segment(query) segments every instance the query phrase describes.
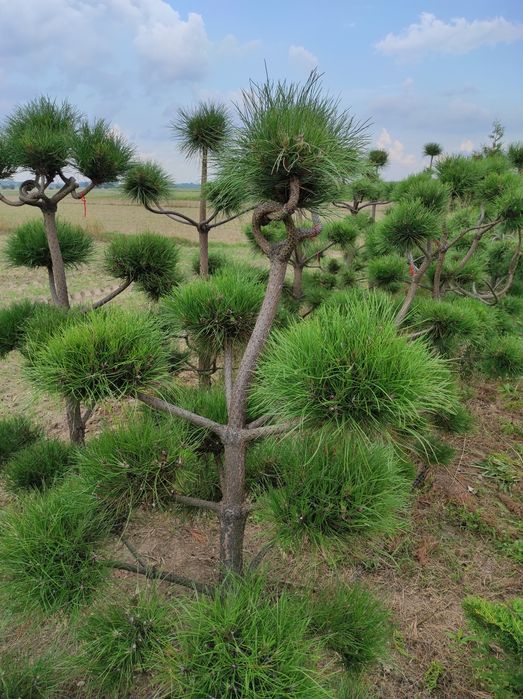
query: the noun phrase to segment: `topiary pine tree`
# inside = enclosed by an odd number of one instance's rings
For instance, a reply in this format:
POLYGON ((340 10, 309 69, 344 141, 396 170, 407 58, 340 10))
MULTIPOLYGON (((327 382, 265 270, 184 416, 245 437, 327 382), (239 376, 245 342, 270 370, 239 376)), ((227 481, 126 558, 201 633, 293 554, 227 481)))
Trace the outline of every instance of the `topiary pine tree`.
POLYGON ((443 150, 442 146, 438 143, 434 142, 429 142, 424 145, 423 150, 423 155, 426 157, 430 157, 429 170, 432 170, 433 162, 434 158, 438 157, 442 154, 443 150))
POLYGON ((374 149, 369 152, 368 157, 370 163, 376 170, 377 175, 379 170, 387 165, 389 160, 389 156, 388 152, 382 149, 374 149))
MULTIPOLYGON (((103 120, 97 120, 90 124, 67 102, 59 104, 46 97, 41 97, 25 105, 18 107, 6 121, 0 133, 0 169, 4 177, 11 177, 18 172, 28 170, 33 173, 33 179, 26 180, 20 186, 17 201, 0 195, 0 200, 11 206, 29 205, 42 211, 42 219, 31 220, 17 228, 9 238, 6 247, 6 258, 11 265, 47 269, 51 299, 55 306, 67 310, 71 306, 65 269, 76 267, 88 261, 93 247, 92 241, 82 228, 56 218, 60 202, 69 195, 76 199, 82 199, 96 186, 115 181, 127 171, 134 152, 132 147, 103 120), (64 170, 71 166, 91 181, 81 192, 76 177, 65 177, 64 170), (49 188, 57 178, 63 183, 59 190, 51 195, 49 188)), ((93 303, 93 309, 103 306, 135 282, 153 299, 169 291, 178 279, 176 273, 177 251, 171 242, 158 236, 148 235, 115 240, 109 246, 106 265, 110 273, 124 281, 117 289, 93 303)), ((22 314, 20 306, 2 312, 0 334, 9 342, 4 351, 20 348, 25 339, 25 322, 31 313, 22 314)), ((83 442, 86 424, 93 410, 82 412, 80 403, 70 398, 65 402, 71 441, 83 442)))

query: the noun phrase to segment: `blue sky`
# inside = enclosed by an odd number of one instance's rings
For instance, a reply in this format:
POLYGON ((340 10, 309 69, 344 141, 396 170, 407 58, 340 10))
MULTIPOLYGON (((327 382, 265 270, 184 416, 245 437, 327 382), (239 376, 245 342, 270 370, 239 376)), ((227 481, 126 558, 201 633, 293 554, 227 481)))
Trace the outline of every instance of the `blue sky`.
POLYGON ((360 120, 370 120, 369 137, 372 145, 389 150, 391 163, 383 175, 394 179, 423 167, 422 144, 432 139, 441 143, 447 151, 469 152, 486 141, 493 120, 497 118, 506 126, 506 141, 523 140, 523 1, 515 0, 492 2, 477 0, 422 2, 417 1, 295 0, 238 1, 211 0, 27 0, 23 3, 0 0, 0 115, 6 115, 17 104, 43 93, 75 103, 90 117, 104 116, 137 145, 141 156, 160 160, 178 182, 197 179, 197 163, 184 160, 170 136, 168 125, 178 108, 211 98, 227 102, 239 100, 250 79, 263 80, 266 62, 271 77, 302 81, 316 65, 324 75, 324 85, 360 120))

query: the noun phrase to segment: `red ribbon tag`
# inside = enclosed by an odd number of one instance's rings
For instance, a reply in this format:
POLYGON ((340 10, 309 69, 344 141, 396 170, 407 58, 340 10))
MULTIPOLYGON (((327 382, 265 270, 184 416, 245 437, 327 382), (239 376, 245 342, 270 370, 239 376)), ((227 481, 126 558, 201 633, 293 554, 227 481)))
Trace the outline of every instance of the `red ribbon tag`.
POLYGON ((411 277, 414 276, 416 271, 415 268, 414 264, 411 262, 409 265, 409 274, 411 277))
POLYGON ((84 217, 87 217, 87 202, 84 194, 82 194, 81 197, 81 199, 83 203, 84 217))

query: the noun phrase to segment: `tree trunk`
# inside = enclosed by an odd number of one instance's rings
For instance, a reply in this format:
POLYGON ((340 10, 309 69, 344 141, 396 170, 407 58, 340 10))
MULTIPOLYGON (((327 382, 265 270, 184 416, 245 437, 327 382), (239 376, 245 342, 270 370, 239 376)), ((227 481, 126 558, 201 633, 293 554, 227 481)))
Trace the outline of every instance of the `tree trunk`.
MULTIPOLYGON (((207 182, 208 158, 207 147, 202 148, 201 161, 200 199, 199 214, 199 221, 200 225, 206 221, 207 215, 205 190, 205 186, 207 182)), ((198 230, 199 234, 200 256, 200 275, 207 280, 208 276, 208 230, 203 231, 199 226, 198 230)))
POLYGON ((376 220, 376 212, 377 206, 376 204, 372 204, 371 211, 371 216, 374 223, 376 220))
POLYGON ((72 443, 83 445, 85 441, 85 425, 82 419, 81 410, 81 404, 72 398, 66 398, 66 412, 70 438, 72 443))
POLYGON ((199 225, 198 229, 199 239, 200 269, 200 276, 204 279, 208 279, 209 275, 208 258, 208 233, 206 230, 202 230, 199 225))
POLYGON ((245 419, 248 391, 258 359, 267 339, 276 314, 282 291, 289 257, 283 259, 274 255, 271 259, 270 271, 264 299, 252 333, 244 353, 237 373, 232 396, 229 423, 232 427, 244 427, 245 419))
POLYGON ((56 208, 48 210, 43 209, 44 224, 52 263, 52 271, 57 301, 59 306, 66 308, 70 307, 65 270, 57 233, 56 222, 56 208))
POLYGON ((299 262, 296 262, 293 266, 293 281, 292 294, 295 300, 299 300, 303 297, 303 268, 299 262))
POLYGON ((230 571, 241 575, 243 569, 243 549, 244 535, 247 516, 244 508, 245 490, 245 465, 246 443, 242 442, 225 443, 224 454, 224 490, 220 514, 220 562, 223 575, 230 571))
POLYGON ((52 267, 51 265, 47 267, 50 292, 51 298, 53 305, 60 306, 57 295, 52 267))

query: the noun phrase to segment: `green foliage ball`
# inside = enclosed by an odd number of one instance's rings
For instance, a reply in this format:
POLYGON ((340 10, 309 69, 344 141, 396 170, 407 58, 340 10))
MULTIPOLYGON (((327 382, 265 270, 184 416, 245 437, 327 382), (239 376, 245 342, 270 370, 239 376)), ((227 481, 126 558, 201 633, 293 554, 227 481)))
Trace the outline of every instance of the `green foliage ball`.
POLYGON ((277 597, 266 593, 260 580, 248 579, 244 581, 232 580, 212 598, 202 597, 182 602, 172 653, 165 658, 162 674, 166 695, 173 699, 195 699, 236 696, 249 699, 329 699, 333 696, 323 687, 321 671, 317 669, 318 643, 308 635, 309 619, 303 612, 303 606, 285 592, 277 597))
POLYGON ((500 335, 489 338, 485 347, 482 359, 482 369, 489 376, 503 378, 518 378, 523 376, 523 338, 519 335, 500 335))
POLYGON ((132 418, 117 429, 105 432, 89 442, 85 448, 78 452, 76 459, 76 468, 81 476, 97 497, 114 515, 117 520, 126 519, 132 509, 140 505, 151 507, 162 506, 172 501, 172 493, 195 494, 205 498, 209 493, 204 492, 205 476, 196 453, 197 444, 187 423, 167 419, 155 421, 151 413, 145 413, 138 419, 132 418), (203 490, 198 491, 199 484, 203 490))
POLYGON ((230 146, 216 154, 218 178, 222 181, 224 191, 241 192, 244 198, 255 202, 274 201, 285 204, 289 199, 291 177, 299 178, 300 185, 298 208, 314 210, 338 198, 345 182, 361 167, 359 163, 363 143, 362 128, 345 112, 339 112, 336 101, 322 94, 318 73, 313 73, 303 85, 282 82, 254 84, 243 95, 243 106, 239 108, 240 126, 234 133, 230 146))
POLYGON ((0 465, 4 464, 16 453, 38 440, 42 437, 42 430, 38 427, 29 419, 21 415, 16 415, 11 417, 0 419, 0 465))
POLYGON ((29 300, 19 301, 6 308, 0 309, 0 358, 2 358, 12 351, 19 348, 23 339, 25 326, 28 320, 35 312, 37 305, 29 300))
POLYGON ((139 235, 118 235, 112 239, 106 251, 105 262, 105 267, 108 273, 117 278, 135 282, 140 289, 150 298, 155 301, 169 293, 180 282, 180 276, 177 268, 179 256, 178 247, 174 241, 162 235, 147 232, 139 235))
POLYGON ((344 248, 355 243, 361 231, 360 226, 353 215, 342 219, 335 220, 328 222, 323 226, 322 235, 329 241, 344 248))
MULTIPOLYGON (((43 220, 39 219, 31 219, 17 227, 8 239, 5 250, 5 254, 8 261, 12 266, 21 266, 31 268, 43 267, 52 269, 52 262, 43 220)), ((56 222, 57 234, 65 267, 76 267, 89 261, 92 255, 94 246, 92 240, 82 227, 58 218, 56 222)))
POLYGON ((31 490, 43 490, 52 486, 66 475, 72 468, 75 450, 73 445, 52 439, 54 440, 41 440, 15 453, 7 463, 4 470, 4 474, 7 488, 14 492, 21 492, 31 490))
POLYGON ((397 201, 408 200, 419 200, 428 209, 438 213, 444 212, 448 206, 449 194, 447 186, 437 179, 433 179, 430 173, 425 172, 417 174, 411 175, 397 184, 394 190, 394 196, 397 201))
POLYGON ((172 633, 176 618, 176 610, 166 602, 154 590, 149 593, 140 592, 128 600, 110 599, 97 604, 88 615, 82 619, 77 629, 77 636, 81 643, 80 652, 75 664, 78 669, 87 674, 91 686, 102 692, 104 696, 127 696, 139 674, 151 671, 157 663, 158 657, 173 642, 172 633))
POLYGON ((170 326, 175 333, 188 333, 198 345, 202 345, 212 352, 217 352, 222 349, 226 340, 241 343, 246 341, 251 333, 264 297, 264 287, 239 273, 235 269, 218 272, 209 280, 197 279, 177 288, 162 304, 164 321, 170 326))
POLYGON ((82 122, 76 130, 72 143, 72 152, 74 161, 77 168, 83 175, 87 177, 96 185, 114 182, 125 173, 129 166, 135 150, 103 119, 99 119, 90 124, 86 121, 82 122))
POLYGON ((367 433, 406 427, 417 421, 425 414, 433 414, 450 404, 454 390, 452 376, 445 361, 433 355, 422 340, 411 341, 398 335, 394 321, 394 306, 383 295, 345 292, 338 303, 326 306, 304 322, 296 323, 284 330, 274 332, 260 363, 252 393, 254 401, 263 413, 269 413, 279 420, 300 420, 309 426, 331 425, 351 431, 367 433))
POLYGON ((101 543, 108 533, 107 521, 94 497, 87 493, 79 482, 67 480, 60 486, 44 493, 27 496, 17 507, 5 511, 0 521, 0 593, 6 608, 28 613, 40 611, 48 614, 60 611, 71 611, 90 600, 92 595, 106 575, 106 568, 95 559, 101 543))
POLYGON ((408 265, 405 259, 396 254, 377 257, 369 261, 368 268, 368 279, 370 288, 375 288, 394 293, 400 290, 403 286, 407 278, 408 265))
POLYGON ((390 614, 379 600, 365 588, 358 584, 352 585, 338 583, 331 584, 320 590, 316 597, 310 600, 312 627, 315 633, 324 637, 327 647, 339 655, 347 671, 351 673, 358 673, 386 655, 388 643, 391 639, 391 631, 390 614))
POLYGON ((110 397, 119 398, 134 395, 138 391, 166 378, 168 373, 168 359, 163 333, 151 315, 125 311, 118 308, 89 312, 71 324, 61 328, 41 347, 30 346, 31 364, 27 369, 28 375, 44 390, 91 404, 110 397))
POLYGON ((274 468, 277 473, 278 486, 269 491, 262 514, 273 526, 282 544, 292 547, 308 542, 314 546, 336 545, 347 541, 351 536, 393 532, 400 523, 401 512, 408 500, 410 484, 403 476, 392 447, 375 444, 370 446, 357 439, 337 439, 336 444, 308 437, 292 436, 274 445, 272 457, 279 464, 274 468))
POLYGON ((428 241, 437 237, 440 231, 440 220, 438 215, 425 207, 420 199, 406 199, 400 201, 390 209, 377 226, 385 243, 401 253, 411 250, 417 246, 425 246, 428 241))
POLYGON ((160 165, 152 161, 146 161, 132 166, 128 169, 123 180, 122 189, 125 195, 134 202, 146 207, 158 204, 160 201, 168 198, 171 192, 173 185, 172 180, 160 165))

